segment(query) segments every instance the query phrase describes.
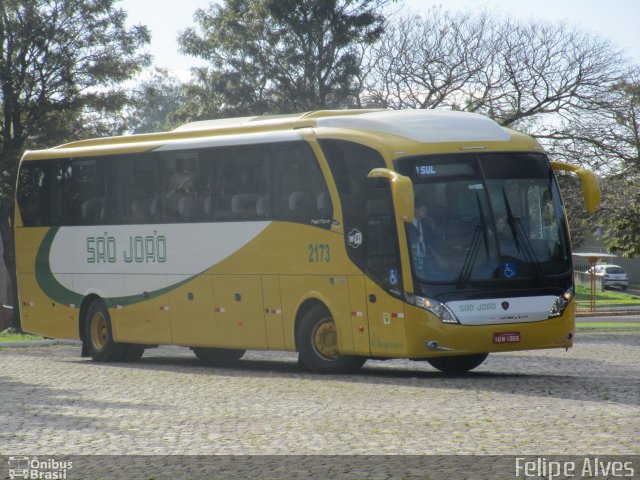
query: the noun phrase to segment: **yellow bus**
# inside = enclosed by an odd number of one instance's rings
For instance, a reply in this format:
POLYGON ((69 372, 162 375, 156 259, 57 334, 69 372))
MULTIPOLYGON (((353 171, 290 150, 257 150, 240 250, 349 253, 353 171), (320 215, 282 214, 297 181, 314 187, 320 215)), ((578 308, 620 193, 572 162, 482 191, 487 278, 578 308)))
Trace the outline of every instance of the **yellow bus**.
POLYGON ((20 164, 16 197, 15 234, 21 323, 26 331, 50 337, 82 339, 82 354, 98 361, 132 361, 140 358, 147 347, 172 344, 191 348, 206 363, 240 358, 247 349, 297 351, 301 366, 320 373, 348 371, 361 367, 368 358, 425 360, 444 372, 467 371, 481 364, 490 352, 572 347, 575 327, 575 302, 569 234, 554 169, 575 171, 582 181, 586 210, 593 211, 599 204, 599 189, 592 173, 549 160, 538 141, 477 114, 430 110, 396 111, 347 110, 195 122, 169 132, 86 140, 24 154, 20 164))

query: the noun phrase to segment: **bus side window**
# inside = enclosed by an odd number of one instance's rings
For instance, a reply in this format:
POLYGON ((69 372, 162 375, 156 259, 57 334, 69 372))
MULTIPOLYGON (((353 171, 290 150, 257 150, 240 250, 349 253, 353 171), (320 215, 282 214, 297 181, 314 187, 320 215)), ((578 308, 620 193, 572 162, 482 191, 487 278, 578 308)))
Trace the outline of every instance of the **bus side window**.
POLYGON ((117 187, 119 195, 118 223, 133 224, 152 223, 154 219, 152 213, 158 187, 157 166, 157 160, 154 154, 136 154, 123 158, 119 164, 118 174, 122 183, 117 187))
POLYGON ((207 195, 211 188, 208 183, 210 165, 202 161, 201 156, 207 154, 197 150, 178 151, 164 152, 160 154, 158 187, 154 198, 151 203, 151 213, 152 217, 164 222, 179 222, 202 221, 205 216, 205 203, 207 195))
POLYGON ((329 228, 333 210, 325 181, 314 154, 308 144, 301 142, 273 146, 275 193, 275 218, 309 224, 329 228))
POLYGON ((384 160, 379 152, 372 148, 356 143, 340 140, 322 139, 318 141, 329 166, 337 188, 342 208, 344 228, 346 233, 345 241, 350 259, 361 268, 365 268, 364 248, 360 248, 360 244, 349 240, 350 235, 358 236, 365 230, 366 226, 365 211, 366 211, 365 200, 369 180, 367 176, 372 169, 385 166, 384 160))
POLYGON ((265 146, 259 145, 240 145, 242 146, 222 147, 215 152, 216 159, 214 169, 216 173, 216 180, 213 203, 215 207, 214 218, 218 220, 252 220, 268 217, 268 187, 269 161, 265 146))
POLYGON ((25 162, 21 165, 18 182, 17 195, 18 206, 24 226, 46 226, 58 224, 57 213, 60 207, 54 203, 56 190, 56 184, 54 176, 54 162, 44 161, 34 161, 32 162, 25 162))

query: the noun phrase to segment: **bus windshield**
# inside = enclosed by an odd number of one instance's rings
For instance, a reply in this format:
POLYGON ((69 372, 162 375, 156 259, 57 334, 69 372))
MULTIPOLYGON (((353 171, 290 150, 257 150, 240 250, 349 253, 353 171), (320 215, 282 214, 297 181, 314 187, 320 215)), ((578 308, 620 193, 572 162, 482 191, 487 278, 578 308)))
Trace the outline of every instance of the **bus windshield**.
POLYGON ((550 276, 569 273, 571 266, 568 240, 559 192, 547 158, 543 154, 523 153, 502 153, 498 154, 468 154, 425 156, 406 158, 398 161, 399 172, 411 177, 414 184, 415 204, 415 222, 406 225, 413 272, 418 281, 426 283, 455 283, 459 286, 474 282, 499 281, 533 278, 540 280, 550 276))

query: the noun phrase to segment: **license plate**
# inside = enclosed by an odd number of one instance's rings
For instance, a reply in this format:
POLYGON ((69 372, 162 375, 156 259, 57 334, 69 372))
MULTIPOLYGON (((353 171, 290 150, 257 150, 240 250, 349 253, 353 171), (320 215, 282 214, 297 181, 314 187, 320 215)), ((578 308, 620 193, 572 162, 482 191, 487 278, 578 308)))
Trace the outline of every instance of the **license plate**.
POLYGON ((508 343, 516 343, 520 342, 521 337, 520 336, 520 332, 501 332, 497 333, 494 333, 493 342, 497 344, 508 343))

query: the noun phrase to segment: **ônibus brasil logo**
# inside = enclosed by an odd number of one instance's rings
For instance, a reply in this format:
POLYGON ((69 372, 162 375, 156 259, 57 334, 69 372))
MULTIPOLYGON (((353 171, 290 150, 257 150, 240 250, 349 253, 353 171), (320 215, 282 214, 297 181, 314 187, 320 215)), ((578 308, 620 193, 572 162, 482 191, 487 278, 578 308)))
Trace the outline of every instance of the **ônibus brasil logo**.
POLYGON ((9 479, 25 479, 58 480, 63 480, 67 479, 67 471, 72 469, 72 461, 60 461, 52 458, 40 459, 38 457, 20 456, 11 456, 8 458, 9 472, 9 479))

